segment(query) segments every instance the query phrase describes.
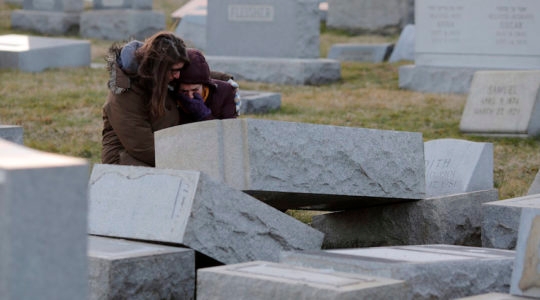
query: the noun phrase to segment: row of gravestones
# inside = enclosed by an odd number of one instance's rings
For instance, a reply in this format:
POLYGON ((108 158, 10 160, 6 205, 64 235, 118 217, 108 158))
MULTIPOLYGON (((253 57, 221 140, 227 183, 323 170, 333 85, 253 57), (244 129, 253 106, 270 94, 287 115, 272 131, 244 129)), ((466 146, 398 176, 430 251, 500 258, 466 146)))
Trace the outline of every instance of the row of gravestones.
MULTIPOLYGON (((516 250, 481 248, 480 233, 490 223, 505 227, 500 210, 514 211, 510 218, 519 223, 520 211, 515 212, 515 199, 498 201, 497 191, 492 188, 493 156, 492 144, 450 140, 422 141, 422 134, 414 133, 248 119, 210 121, 170 128, 156 133, 156 168, 94 164, 88 181, 88 166, 83 160, 40 152, 0 140, 0 188, 0 238, 0 293, 3 299, 80 299, 87 293, 90 299, 194 298, 203 299, 287 299, 295 295, 319 299, 359 299, 380 298, 445 299, 495 292, 538 297, 538 221, 540 199, 536 195, 526 196, 528 209, 521 216, 516 250), (289 208, 342 211, 320 215, 308 226, 281 212, 289 208), (338 230, 355 225, 356 237, 338 230), (499 213, 493 216, 485 207, 498 206, 499 213), (323 248, 363 248, 319 250, 323 248)), ((5 126, 12 138, 17 127, 5 126)))

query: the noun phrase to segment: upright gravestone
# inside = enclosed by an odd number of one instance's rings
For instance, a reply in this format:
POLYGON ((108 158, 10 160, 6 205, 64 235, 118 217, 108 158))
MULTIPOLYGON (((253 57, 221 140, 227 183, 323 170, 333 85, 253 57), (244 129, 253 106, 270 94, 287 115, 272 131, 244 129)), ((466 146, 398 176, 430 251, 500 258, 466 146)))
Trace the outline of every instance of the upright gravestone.
POLYGON ((540 209, 527 208, 522 211, 520 220, 518 242, 516 249, 516 256, 512 275, 510 293, 516 295, 536 298, 540 298, 540 209))
POLYGON ((209 0, 207 8, 206 29, 206 52, 209 64, 212 69, 224 71, 234 75, 236 79, 254 81, 290 84, 318 84, 336 81, 340 78, 340 65, 338 60, 321 60, 319 48, 320 27, 319 0, 209 0))
POLYGON ((60 35, 78 30, 80 16, 84 8, 84 0, 23 0, 23 9, 13 11, 11 15, 11 27, 15 29, 29 30, 44 34, 60 35))
POLYGON ((178 24, 175 30, 175 34, 183 38, 189 47, 200 49, 201 51, 205 51, 206 47, 206 30, 207 8, 207 0, 190 0, 190 1, 171 14, 171 17, 178 20, 178 24))
POLYGON ((323 237, 321 233, 293 218, 245 194, 211 178, 202 172, 139 167, 95 164, 90 178, 89 233, 97 235, 185 245, 219 262, 227 264, 256 260, 277 261, 281 250, 294 250, 320 249, 323 237))
POLYGON ((415 24, 408 24, 402 31, 388 61, 391 63, 399 61, 406 60, 414 61, 415 39, 415 24))
POLYGON ((425 176, 422 135, 418 133, 371 129, 252 119, 244 118, 193 123, 160 130, 155 133, 156 163, 157 168, 172 168, 182 170, 200 170, 279 209, 298 208, 325 209, 333 210, 416 200, 425 198, 425 176))
POLYGON ((426 196, 431 197, 448 195, 475 191, 488 190, 493 188, 493 145, 489 143, 470 142, 470 141, 454 139, 439 139, 425 142, 424 147, 424 152, 426 163, 426 196))
POLYGON ((91 46, 89 41, 74 39, 59 38, 19 35, 14 34, 0 36, 0 69, 13 69, 28 72, 40 72, 48 68, 73 67, 77 67, 90 66, 91 60, 91 46))
POLYGON ((94 0, 94 10, 86 11, 81 15, 80 26, 80 35, 87 38, 94 38, 110 40, 128 40, 132 38, 142 40, 161 30, 165 30, 165 15, 161 12, 153 11, 152 6, 153 2, 150 0, 94 0))
POLYGON ((345 30, 354 33, 364 33, 395 34, 399 33, 404 26, 414 22, 413 7, 414 9, 414 0, 328 0, 327 26, 328 28, 345 30))
POLYGON ((86 299, 88 288, 87 243, 87 202, 88 168, 85 160, 42 152, 9 142, 0 139, 0 297, 4 300, 31 299, 56 299, 61 300, 86 299))
POLYGON ((540 71, 480 71, 475 73, 460 124, 460 131, 470 134, 489 135, 512 136, 532 137, 540 135, 540 71))
POLYGON ((473 0, 469 1, 437 0, 417 0, 415 4, 416 35, 415 56, 415 65, 402 66, 399 71, 399 84, 401 88, 431 92, 468 93, 474 72, 479 70, 500 69, 540 69, 540 37, 537 33, 540 28, 540 2, 535 0, 473 0))

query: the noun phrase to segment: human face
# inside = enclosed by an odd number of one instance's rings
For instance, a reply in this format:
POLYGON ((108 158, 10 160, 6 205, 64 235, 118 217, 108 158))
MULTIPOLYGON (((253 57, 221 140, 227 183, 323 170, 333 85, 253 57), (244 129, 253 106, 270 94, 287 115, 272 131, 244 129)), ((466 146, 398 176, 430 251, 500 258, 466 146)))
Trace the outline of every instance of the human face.
POLYGON ((201 84, 182 84, 184 83, 180 84, 180 92, 191 99, 195 98, 194 97, 194 94, 197 93, 200 95, 202 95, 203 85, 201 84))
POLYGON ((181 63, 174 64, 168 72, 169 78, 168 77, 169 81, 170 82, 175 79, 179 79, 181 71, 181 70, 184 66, 184 62, 179 62, 181 63))

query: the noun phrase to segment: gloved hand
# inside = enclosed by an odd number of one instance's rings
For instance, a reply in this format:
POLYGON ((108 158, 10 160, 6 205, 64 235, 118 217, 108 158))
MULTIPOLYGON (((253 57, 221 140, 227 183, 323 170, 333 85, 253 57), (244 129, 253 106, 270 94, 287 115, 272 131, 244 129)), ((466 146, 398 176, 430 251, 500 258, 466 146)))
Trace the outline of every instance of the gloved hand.
POLYGON ((181 107, 184 111, 188 113, 193 115, 198 122, 205 119, 211 115, 211 111, 205 104, 203 99, 201 95, 195 92, 193 100, 184 94, 178 94, 178 100, 181 107))

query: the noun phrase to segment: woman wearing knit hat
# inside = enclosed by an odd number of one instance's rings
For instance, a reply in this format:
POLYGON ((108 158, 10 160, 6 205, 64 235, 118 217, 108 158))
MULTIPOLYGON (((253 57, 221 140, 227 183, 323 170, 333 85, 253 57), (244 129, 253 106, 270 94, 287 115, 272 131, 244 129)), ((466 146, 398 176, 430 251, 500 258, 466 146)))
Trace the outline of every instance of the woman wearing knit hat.
POLYGON ((176 101, 169 92, 169 84, 180 77, 183 69, 189 62, 184 41, 172 33, 163 31, 157 33, 150 37, 144 42, 134 41, 122 46, 114 43, 109 50, 107 61, 110 78, 108 84, 110 91, 106 102, 103 107, 102 156, 102 163, 111 164, 155 166, 154 132, 168 127, 179 125, 180 119, 176 101))
POLYGON ((187 48, 190 64, 183 69, 181 75, 176 81, 180 82, 176 90, 178 94, 178 100, 181 124, 214 119, 221 119, 236 118, 238 115, 235 99, 238 86, 234 86, 234 82, 232 83, 211 78, 211 72, 204 56, 198 49, 187 48))

